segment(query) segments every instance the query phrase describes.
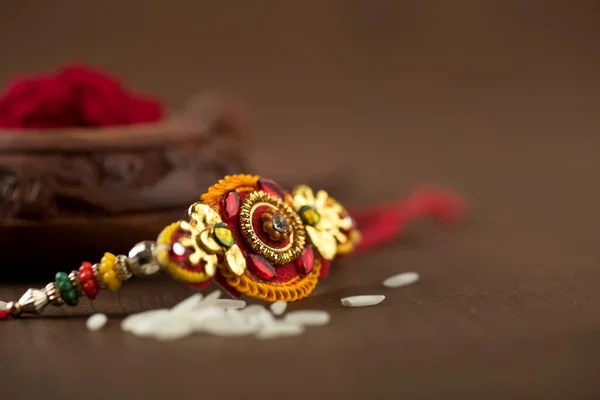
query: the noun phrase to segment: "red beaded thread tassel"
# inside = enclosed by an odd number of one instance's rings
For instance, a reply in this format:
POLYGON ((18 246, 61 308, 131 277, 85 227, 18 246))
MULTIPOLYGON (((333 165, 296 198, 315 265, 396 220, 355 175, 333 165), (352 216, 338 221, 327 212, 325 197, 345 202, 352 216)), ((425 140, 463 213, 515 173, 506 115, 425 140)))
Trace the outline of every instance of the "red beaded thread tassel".
POLYGON ((363 252, 380 245, 392 241, 405 230, 407 224, 418 219, 431 218, 444 223, 452 223, 460 221, 464 216, 464 202, 458 194, 452 191, 435 188, 422 188, 415 191, 406 198, 398 202, 379 206, 372 209, 351 213, 362 236, 361 241, 354 250, 353 253, 363 252))

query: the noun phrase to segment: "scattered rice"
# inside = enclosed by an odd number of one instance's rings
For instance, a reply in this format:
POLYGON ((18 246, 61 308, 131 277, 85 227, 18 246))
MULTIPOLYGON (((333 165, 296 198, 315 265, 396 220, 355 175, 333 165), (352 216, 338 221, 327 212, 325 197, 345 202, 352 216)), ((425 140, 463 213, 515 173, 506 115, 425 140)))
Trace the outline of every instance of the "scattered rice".
POLYGON ((303 326, 285 322, 274 322, 263 327, 256 335, 257 338, 263 340, 280 338, 300 335, 305 331, 303 326))
POLYGON ((179 312, 183 312, 191 310, 195 307, 199 305, 202 300, 203 297, 201 293, 197 293, 187 298, 176 305, 172 308, 172 311, 176 313, 179 312))
POLYGON ((270 305, 271 312, 275 315, 278 316, 282 315, 285 311, 287 307, 287 302, 286 302, 282 300, 278 300, 270 305))
POLYGON ((225 319, 215 319, 207 322, 204 328, 205 332, 218 336, 244 336, 255 333, 258 329, 258 326, 249 323, 243 320, 233 320, 233 321, 225 319))
POLYGON ((106 315, 101 313, 96 313, 89 317, 86 322, 86 326, 88 330, 94 331, 98 330, 102 328, 106 325, 107 321, 108 320, 106 315))
POLYGON ((199 308, 210 307, 216 305, 217 301, 221 295, 221 291, 219 290, 215 290, 199 302, 195 307, 195 308, 199 308))
POLYGON ((227 310, 235 310, 242 309, 246 307, 246 302, 242 300, 232 299, 220 299, 215 303, 219 306, 227 310))
POLYGON ((152 333, 151 331, 151 336, 157 339, 162 340, 173 340, 180 339, 189 335, 193 332, 192 328, 189 324, 184 321, 175 321, 171 320, 167 323, 163 323, 157 324, 156 328, 152 333))
POLYGON ((315 310, 302 310, 300 311, 296 311, 286 314, 284 321, 289 323, 302 325, 305 326, 319 326, 326 325, 330 320, 330 314, 325 311, 315 310))
POLYGON ((354 296, 348 297, 341 299, 342 305, 348 307, 362 307, 376 305, 382 302, 386 297, 382 295, 360 295, 358 296, 354 296))
MULTIPOLYGON (((204 297, 200 294, 194 294, 170 309, 163 309, 148 311, 128 316, 121 323, 122 330, 141 337, 148 337, 160 340, 176 340, 195 333, 202 333, 225 337, 247 336, 252 335, 261 340, 274 339, 299 335, 305 332, 305 327, 327 325, 332 318, 328 312, 320 310, 305 310, 293 311, 285 314, 287 303, 279 300, 268 307, 261 305, 246 306, 246 301, 231 299, 219 299, 221 292, 217 290, 204 297)), ((342 305, 348 307, 362 307, 380 304, 386 297, 382 295, 359 295, 341 299, 342 305)), ((418 281, 418 273, 410 272, 396 275, 385 280, 383 284, 387 287, 399 287, 418 281)), ((102 314, 95 314, 86 321, 89 330, 99 329, 106 324, 106 316, 102 314)), ((0 309, 6 303, 0 302, 0 309)))
POLYGON ((383 282, 383 286, 390 288, 397 288, 415 283, 419 278, 419 274, 415 272, 406 272, 404 273, 400 273, 387 278, 383 282))
POLYGON ((141 321, 146 321, 150 320, 153 315, 158 314, 168 314, 170 310, 164 309, 155 309, 157 310, 152 310, 130 315, 122 320, 121 325, 121 329, 125 331, 131 332, 137 324, 143 322, 141 321))

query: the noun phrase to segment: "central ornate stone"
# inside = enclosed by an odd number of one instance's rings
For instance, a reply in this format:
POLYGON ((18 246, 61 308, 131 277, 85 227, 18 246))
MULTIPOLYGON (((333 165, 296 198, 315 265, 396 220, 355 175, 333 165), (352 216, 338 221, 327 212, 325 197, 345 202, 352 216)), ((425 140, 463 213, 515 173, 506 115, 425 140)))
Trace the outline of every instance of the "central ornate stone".
POLYGON ((267 234, 272 241, 286 241, 289 239, 292 229, 290 222, 287 216, 280 211, 274 208, 272 208, 265 211, 261 216, 263 232, 267 234))
POLYGON ((272 220, 272 225, 275 230, 281 233, 285 233, 288 232, 289 228, 289 223, 287 219, 287 218, 280 214, 277 213, 273 215, 272 220))

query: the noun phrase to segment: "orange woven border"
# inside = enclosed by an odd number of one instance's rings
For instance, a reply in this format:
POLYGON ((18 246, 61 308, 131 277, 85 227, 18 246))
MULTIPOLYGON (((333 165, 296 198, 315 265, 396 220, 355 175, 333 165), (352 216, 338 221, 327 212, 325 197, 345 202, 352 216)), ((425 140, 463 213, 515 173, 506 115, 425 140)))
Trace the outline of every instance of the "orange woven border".
POLYGON ((201 196, 201 199, 203 203, 218 211, 220 206, 219 203, 220 198, 222 197, 232 190, 236 190, 238 192, 252 191, 257 189, 257 183, 260 177, 255 175, 230 175, 232 176, 227 176, 220 180, 214 185, 210 187, 206 193, 201 196))
POLYGON ((319 278, 321 268, 321 264, 320 260, 315 260, 313 270, 298 283, 288 284, 296 279, 296 278, 287 283, 279 284, 271 284, 254 281, 245 275, 238 277, 226 269, 222 269, 221 273, 225 279, 228 285, 232 287, 239 292, 251 297, 257 298, 265 301, 272 302, 279 300, 290 302, 296 301, 307 297, 315 288, 319 278))

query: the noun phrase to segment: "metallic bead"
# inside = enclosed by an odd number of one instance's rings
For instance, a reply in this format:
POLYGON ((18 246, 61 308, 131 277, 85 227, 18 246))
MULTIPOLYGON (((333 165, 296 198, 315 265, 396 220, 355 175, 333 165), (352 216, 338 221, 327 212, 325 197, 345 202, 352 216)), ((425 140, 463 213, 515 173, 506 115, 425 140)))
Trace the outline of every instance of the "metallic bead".
POLYGON ((97 263, 92 266, 92 271, 94 275, 95 280, 99 287, 99 288, 103 289, 107 288, 102 277, 102 273, 100 271, 100 264, 97 263))
POLYGON ((78 271, 74 270, 73 272, 72 270, 68 276, 69 280, 71 283, 76 292, 79 297, 84 296, 84 292, 81 286, 81 284, 78 277, 78 271))
POLYGON ((48 305, 49 300, 47 295, 45 291, 40 289, 29 288, 18 301, 18 304, 20 308, 20 312, 30 314, 40 314, 44 308, 48 305))
POLYGON ((116 257, 117 261, 117 267, 122 281, 126 281, 130 279, 132 276, 132 274, 129 268, 127 256, 123 255, 119 255, 116 257))
POLYGON ((6 309, 8 309, 12 317, 18 317, 21 315, 22 311, 20 306, 18 302, 14 301, 12 301, 7 304, 6 309))
POLYGON ((64 304, 64 300, 62 299, 60 291, 59 291, 54 282, 47 284, 45 288, 46 296, 47 296, 50 303, 51 304, 55 306, 60 306, 64 304))
POLYGON ((151 241, 144 241, 135 245, 130 251, 128 255, 129 259, 128 260, 129 267, 133 275, 140 277, 147 277, 155 274, 160 271, 160 266, 154 256, 155 247, 155 243, 151 241))

